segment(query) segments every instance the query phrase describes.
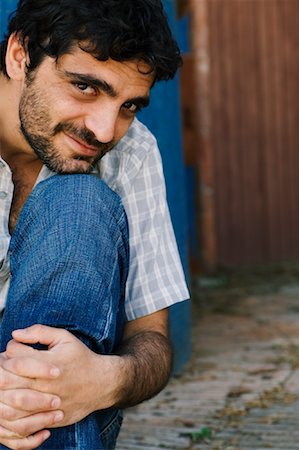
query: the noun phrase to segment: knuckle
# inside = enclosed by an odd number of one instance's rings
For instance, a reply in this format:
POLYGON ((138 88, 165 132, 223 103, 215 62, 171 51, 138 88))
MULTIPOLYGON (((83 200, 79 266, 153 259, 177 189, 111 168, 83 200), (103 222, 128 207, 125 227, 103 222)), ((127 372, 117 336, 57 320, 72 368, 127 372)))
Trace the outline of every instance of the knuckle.
POLYGON ((13 346, 12 341, 9 341, 6 348, 6 356, 10 358, 12 354, 13 346))
POLYGON ((15 432, 21 437, 26 437, 28 433, 26 429, 27 429, 26 425, 23 421, 17 424, 15 432))
POLYGON ((15 358, 13 353, 10 354, 12 355, 8 355, 11 359, 10 358, 8 362, 9 368, 9 370, 16 374, 21 372, 22 368, 22 362, 19 358, 15 358))
POLYGON ((66 330, 61 328, 61 329, 58 330, 58 331, 62 338, 66 338, 69 337, 70 334, 69 331, 66 330))
POLYGON ((36 324, 32 326, 31 329, 34 333, 42 333, 44 329, 44 326, 40 324, 36 324))
POLYGON ((9 423, 9 429, 10 433, 17 434, 17 435, 21 434, 19 432, 19 427, 20 429, 18 422, 19 421, 11 421, 13 422, 9 423))
POLYGON ((0 372, 0 389, 4 389, 8 386, 8 382, 6 374, 6 373, 1 367, 0 372))
POLYGON ((27 411, 30 409, 30 405, 36 403, 36 399, 40 398, 39 397, 38 394, 32 391, 28 390, 17 389, 16 392, 13 392, 12 406, 18 409, 22 410, 27 411))
POLYGON ((16 440, 14 439, 20 440, 24 436, 18 431, 22 431, 22 425, 21 427, 19 421, 8 421, 6 424, 6 421, 1 421, 0 432, 0 437, 7 440, 11 440, 9 439, 16 440))
POLYGON ((14 352, 17 346, 16 342, 14 340, 10 340, 7 345, 6 349, 6 353, 8 357, 9 357, 14 354, 14 352))
POLYGON ((12 391, 8 391, 7 395, 5 397, 5 401, 9 403, 10 406, 15 407, 16 407, 18 403, 18 399, 19 393, 18 394, 17 390, 10 390, 12 391))
POLYGON ((10 355, 8 360, 4 363, 3 368, 3 373, 6 377, 7 380, 9 376, 10 373, 10 377, 14 377, 16 375, 21 375, 22 373, 22 369, 23 365, 22 358, 15 357, 15 355, 10 355))
POLYGON ((23 402, 28 406, 28 409, 41 410, 47 410, 52 407, 51 406, 51 400, 50 400, 48 395, 43 393, 37 392, 38 391, 34 392, 29 391, 28 394, 24 394, 23 402))
POLYGON ((0 415, 1 419, 3 419, 9 421, 14 420, 16 417, 16 411, 9 407, 5 407, 3 404, 0 409, 0 415))
POLYGON ((16 392, 13 397, 13 402, 15 407, 18 408, 23 408, 27 403, 26 399, 26 395, 20 390, 19 391, 21 392, 16 392))
POLYGON ((13 390, 7 391, 7 394, 6 394, 4 399, 6 404, 7 404, 13 408, 19 409, 23 409, 26 405, 26 398, 22 390, 20 389, 17 389, 13 390))

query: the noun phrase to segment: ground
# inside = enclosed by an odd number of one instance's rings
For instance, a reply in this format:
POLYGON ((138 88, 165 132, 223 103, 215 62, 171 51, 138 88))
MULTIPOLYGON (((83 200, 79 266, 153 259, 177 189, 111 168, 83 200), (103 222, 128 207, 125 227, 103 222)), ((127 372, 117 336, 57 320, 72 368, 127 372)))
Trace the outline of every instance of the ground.
POLYGON ((296 264, 267 269, 246 270, 206 278, 198 276, 194 278, 192 291, 193 303, 193 357, 180 377, 172 379, 166 389, 151 401, 126 411, 124 423, 117 446, 117 450, 141 450, 176 449, 195 450, 257 450, 276 449, 291 450, 299 449, 299 269, 296 264))

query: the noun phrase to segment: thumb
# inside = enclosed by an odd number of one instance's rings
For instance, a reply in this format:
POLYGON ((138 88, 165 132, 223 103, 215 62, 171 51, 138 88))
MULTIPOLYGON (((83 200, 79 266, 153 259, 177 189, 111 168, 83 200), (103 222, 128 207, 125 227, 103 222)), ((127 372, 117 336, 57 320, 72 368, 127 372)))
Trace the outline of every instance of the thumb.
POLYGON ((17 341, 26 344, 42 344, 48 346, 49 349, 54 346, 63 341, 68 341, 67 337, 68 333, 63 329, 51 327, 39 324, 22 329, 14 330, 12 333, 13 338, 17 341))

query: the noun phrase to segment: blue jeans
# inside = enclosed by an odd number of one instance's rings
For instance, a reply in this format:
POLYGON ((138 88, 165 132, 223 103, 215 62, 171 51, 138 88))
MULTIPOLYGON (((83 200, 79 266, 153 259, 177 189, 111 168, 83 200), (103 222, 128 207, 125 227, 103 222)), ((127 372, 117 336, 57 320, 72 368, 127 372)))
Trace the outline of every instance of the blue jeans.
MULTIPOLYGON (((125 318, 124 307, 125 285, 129 263, 128 232, 126 216, 119 197, 108 188, 103 182, 93 175, 56 175, 39 184, 30 195, 22 210, 15 230, 12 236, 9 252, 12 278, 6 306, 1 325, 0 351, 4 351, 14 329, 26 327, 36 323, 68 329, 96 353, 110 354, 120 341, 122 335, 125 318)), ((39 448, 55 450, 113 450, 121 422, 121 412, 111 409, 93 413, 79 423, 66 427, 52 429, 52 436, 39 448)))

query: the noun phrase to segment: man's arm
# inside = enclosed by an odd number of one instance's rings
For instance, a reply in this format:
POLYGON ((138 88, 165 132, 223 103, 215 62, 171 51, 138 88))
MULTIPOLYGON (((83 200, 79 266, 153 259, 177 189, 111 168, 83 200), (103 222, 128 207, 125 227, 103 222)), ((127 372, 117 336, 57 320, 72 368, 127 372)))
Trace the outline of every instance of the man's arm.
POLYGON ((172 364, 172 353, 168 337, 168 314, 166 309, 164 310, 128 323, 126 327, 122 343, 117 353, 122 357, 125 364, 125 369, 123 372, 122 388, 126 391, 121 390, 116 406, 124 408, 138 404, 154 396, 164 388, 169 378, 172 364))
POLYGON ((0 442, 10 448, 34 448, 40 444, 41 434, 37 435, 36 444, 32 435, 40 430, 57 426, 64 426, 79 421, 95 410, 116 406, 121 407, 131 406, 151 397, 160 391, 165 385, 169 377, 171 366, 171 351, 168 339, 167 310, 162 310, 146 317, 129 322, 126 327, 123 342, 116 355, 97 355, 91 351, 70 333, 64 330, 37 325, 14 333, 14 340, 10 342, 1 364, 2 373, 5 374, 5 383, 0 388, 0 442), (62 401, 59 410, 63 411, 63 419, 55 424, 52 417, 57 413, 43 403, 46 399, 58 398, 62 401), (49 351, 39 351, 23 344, 33 344, 38 342, 48 345, 49 351), (59 369, 55 376, 49 374, 55 367, 59 369), (11 433, 19 435, 10 439, 11 433))

